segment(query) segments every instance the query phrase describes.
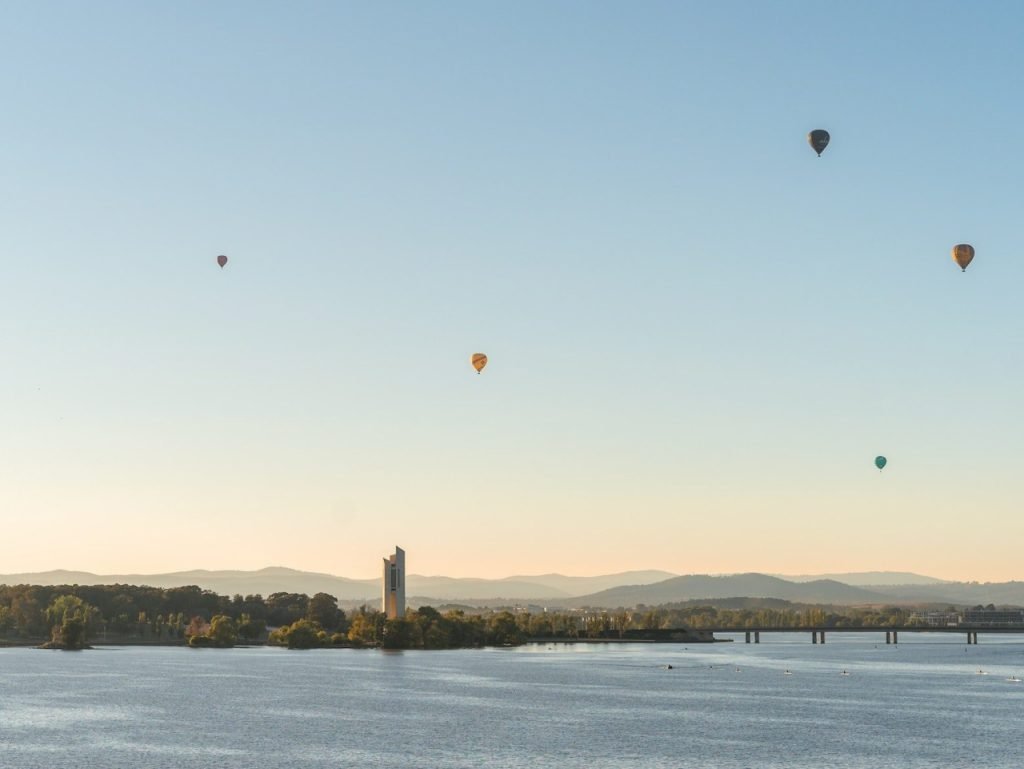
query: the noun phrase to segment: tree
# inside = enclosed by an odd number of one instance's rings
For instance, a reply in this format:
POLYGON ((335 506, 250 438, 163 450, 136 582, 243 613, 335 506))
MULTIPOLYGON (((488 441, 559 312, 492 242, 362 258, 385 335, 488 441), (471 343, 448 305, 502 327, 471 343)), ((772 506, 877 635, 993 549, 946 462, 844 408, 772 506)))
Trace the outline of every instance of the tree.
POLYGON ((213 645, 222 648, 230 648, 236 643, 238 634, 236 626, 234 621, 231 617, 223 615, 216 615, 211 620, 209 630, 207 634, 213 645))
POLYGON ((651 609, 643 614, 641 621, 641 629, 658 629, 663 627, 663 611, 656 609, 651 609))
POLYGON ((381 640, 385 618, 381 612, 369 609, 364 605, 353 615, 350 625, 348 635, 350 641, 357 645, 375 645, 381 640))
POLYGON ((484 645, 486 641, 486 630, 485 623, 482 617, 478 615, 466 616, 464 611, 453 609, 445 613, 444 617, 448 624, 450 637, 450 646, 457 648, 475 647, 484 645))
POLYGON ((631 619, 629 614, 623 610, 619 610, 612 616, 612 626, 617 632, 620 639, 623 635, 625 630, 629 628, 631 619))
POLYGON ((554 629, 551 622, 551 618, 545 613, 527 615, 527 623, 526 630, 529 636, 536 637, 551 637, 554 633, 554 629))
POLYGON ((261 626, 265 627, 268 613, 268 609, 263 597, 259 594, 243 596, 237 595, 233 597, 231 607, 231 615, 238 618, 243 615, 247 615, 252 619, 263 624, 261 626))
POLYGON ((450 618, 442 616, 437 610, 429 606, 422 606, 415 612, 406 615, 412 624, 413 633, 409 643, 415 648, 438 649, 451 648, 455 646, 454 637, 455 623, 450 618))
POLYGON ((291 649, 307 649, 316 648, 326 645, 328 641, 327 635, 319 624, 307 619, 300 619, 286 627, 279 628, 269 635, 269 642, 276 645, 284 645, 291 649))
POLYGON ((247 614, 243 613, 240 618, 237 627, 239 637, 247 641, 254 641, 259 639, 265 633, 266 629, 265 622, 256 620, 247 614))
POLYGON ((14 625, 14 619, 9 608, 6 606, 0 605, 0 635, 5 635, 13 629, 14 625))
POLYGON ((399 649, 410 648, 413 631, 413 623, 408 618, 401 617, 391 619, 387 619, 383 627, 382 647, 388 649, 399 649))
POLYGON ((16 626, 20 635, 27 637, 45 637, 46 627, 45 615, 40 609, 39 603, 30 593, 14 596, 10 609, 16 626))
POLYGON ((518 626, 513 615, 506 610, 490 617, 487 624, 487 643, 495 645, 516 645, 524 643, 526 639, 526 635, 518 626))
POLYGON ((79 649, 84 647, 88 633, 90 622, 97 613, 96 609, 77 596, 69 594, 63 594, 54 598, 46 610, 45 615, 53 628, 51 641, 55 644, 67 649, 79 649))
POLYGON ((207 636, 209 631, 210 626, 201 616, 193 616, 190 622, 184 632, 185 638, 191 640, 192 637, 207 636))
POLYGON ((307 617, 309 608, 309 600, 308 595, 279 592, 270 595, 266 600, 266 605, 268 610, 267 619, 268 624, 272 626, 282 626, 289 625, 300 619, 307 617))
POLYGON ((55 627, 53 645, 65 650, 78 650, 86 648, 85 640, 86 636, 86 623, 81 617, 75 616, 64 620, 59 627, 55 627))
POLYGON ((326 630, 330 632, 341 630, 345 619, 345 613, 338 607, 337 598, 328 594, 321 592, 314 595, 309 601, 308 610, 306 618, 319 624, 326 630))

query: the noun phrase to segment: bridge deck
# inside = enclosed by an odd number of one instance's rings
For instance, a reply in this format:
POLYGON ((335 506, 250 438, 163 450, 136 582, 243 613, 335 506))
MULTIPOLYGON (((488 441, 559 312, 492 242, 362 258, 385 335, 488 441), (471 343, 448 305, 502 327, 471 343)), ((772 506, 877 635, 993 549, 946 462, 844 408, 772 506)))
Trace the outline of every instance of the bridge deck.
POLYGON ((830 626, 782 627, 731 627, 727 626, 692 628, 696 630, 717 633, 744 633, 748 632, 771 633, 849 633, 871 632, 875 633, 898 632, 931 633, 1007 633, 1024 634, 1024 625, 965 625, 933 627, 929 626, 902 625, 898 626, 830 626))

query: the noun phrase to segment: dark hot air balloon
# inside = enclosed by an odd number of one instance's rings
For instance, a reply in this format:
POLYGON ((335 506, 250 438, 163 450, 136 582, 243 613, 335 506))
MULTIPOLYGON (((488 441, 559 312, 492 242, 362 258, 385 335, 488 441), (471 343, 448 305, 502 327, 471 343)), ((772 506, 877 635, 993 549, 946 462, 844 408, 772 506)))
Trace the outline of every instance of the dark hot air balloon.
POLYGON ((886 466, 887 462, 886 457, 882 456, 877 456, 874 461, 875 465, 880 471, 886 466))
POLYGON ((224 255, 219 255, 217 258, 217 262, 219 266, 223 269, 228 261, 228 257, 224 255))
POLYGON ((820 158, 822 153, 828 145, 830 140, 830 134, 825 129, 815 129, 810 132, 807 137, 808 142, 812 148, 820 158))

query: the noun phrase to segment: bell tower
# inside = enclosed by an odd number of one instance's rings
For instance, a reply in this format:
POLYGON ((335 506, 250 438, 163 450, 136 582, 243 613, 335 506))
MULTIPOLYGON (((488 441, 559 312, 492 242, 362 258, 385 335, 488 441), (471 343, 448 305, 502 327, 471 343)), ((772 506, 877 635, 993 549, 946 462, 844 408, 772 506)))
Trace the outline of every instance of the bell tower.
POLYGON ((388 619, 392 619, 404 616, 406 608, 405 603, 405 551, 396 546, 394 555, 383 559, 383 582, 382 611, 388 619))

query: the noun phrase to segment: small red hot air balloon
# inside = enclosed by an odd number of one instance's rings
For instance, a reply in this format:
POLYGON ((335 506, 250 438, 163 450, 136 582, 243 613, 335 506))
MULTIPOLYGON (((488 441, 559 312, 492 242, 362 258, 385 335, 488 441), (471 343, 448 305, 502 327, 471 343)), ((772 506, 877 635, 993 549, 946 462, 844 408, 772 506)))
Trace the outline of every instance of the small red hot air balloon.
POLYGON ((223 269, 228 261, 228 257, 224 255, 219 255, 217 258, 217 262, 219 266, 223 269))

